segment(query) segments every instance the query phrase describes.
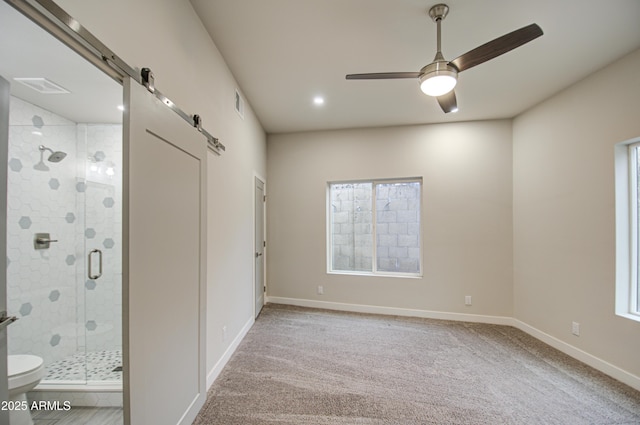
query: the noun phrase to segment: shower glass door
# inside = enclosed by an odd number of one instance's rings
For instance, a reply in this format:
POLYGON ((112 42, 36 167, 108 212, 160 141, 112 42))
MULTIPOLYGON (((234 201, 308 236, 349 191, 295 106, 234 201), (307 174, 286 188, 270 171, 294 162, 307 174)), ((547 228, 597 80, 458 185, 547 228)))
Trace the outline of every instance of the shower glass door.
POLYGON ((84 329, 86 345, 87 380, 89 384, 121 384, 122 378, 122 198, 122 126, 118 124, 87 124, 78 127, 78 139, 83 141, 86 152, 84 160, 84 181, 78 181, 84 191, 84 272, 81 278, 84 291, 84 329))

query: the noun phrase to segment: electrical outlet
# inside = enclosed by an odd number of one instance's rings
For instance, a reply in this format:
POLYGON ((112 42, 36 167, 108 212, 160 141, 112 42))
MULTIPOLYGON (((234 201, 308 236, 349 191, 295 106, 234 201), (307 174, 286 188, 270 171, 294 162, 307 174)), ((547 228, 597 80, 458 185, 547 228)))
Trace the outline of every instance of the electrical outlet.
POLYGON ((324 289, 322 285, 318 285, 317 288, 317 294, 319 295, 323 295, 324 293, 324 289))
POLYGON ((468 296, 465 296, 465 305, 470 306, 472 305, 472 297, 470 295, 466 295, 468 296))
POLYGON ((579 336, 580 334, 580 324, 577 322, 572 322, 572 334, 576 336, 579 336))

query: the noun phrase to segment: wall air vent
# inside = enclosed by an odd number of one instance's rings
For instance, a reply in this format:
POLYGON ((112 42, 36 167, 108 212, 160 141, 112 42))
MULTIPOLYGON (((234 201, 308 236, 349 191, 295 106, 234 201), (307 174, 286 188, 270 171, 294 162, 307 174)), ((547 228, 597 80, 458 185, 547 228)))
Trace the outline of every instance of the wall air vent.
POLYGON ((14 80, 40 93, 45 94, 66 94, 71 93, 59 85, 45 78, 14 78, 14 80))
POLYGON ((240 94, 238 89, 236 89, 235 92, 235 109, 242 119, 244 119, 244 101, 240 94))

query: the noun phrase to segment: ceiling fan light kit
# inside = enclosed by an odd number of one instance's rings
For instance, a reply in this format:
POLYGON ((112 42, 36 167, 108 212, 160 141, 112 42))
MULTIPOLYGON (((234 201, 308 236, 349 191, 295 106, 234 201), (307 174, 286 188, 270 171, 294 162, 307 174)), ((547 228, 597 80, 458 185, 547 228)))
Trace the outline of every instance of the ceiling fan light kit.
POLYGON ((421 90, 426 94, 436 98, 443 112, 448 113, 458 111, 456 96, 453 90, 457 83, 458 73, 483 63, 523 45, 542 35, 544 31, 536 24, 531 24, 486 43, 464 54, 451 61, 447 61, 441 53, 441 23, 449 12, 449 7, 445 4, 436 4, 429 9, 429 15, 437 26, 437 50, 434 60, 429 64, 425 66, 418 72, 395 72, 356 74, 347 74, 345 79, 352 80, 418 78, 421 90))
POLYGON ((450 65, 445 61, 439 61, 428 65, 422 70, 419 79, 421 91, 430 96, 437 97, 445 94, 453 90, 457 83, 457 69, 450 65))

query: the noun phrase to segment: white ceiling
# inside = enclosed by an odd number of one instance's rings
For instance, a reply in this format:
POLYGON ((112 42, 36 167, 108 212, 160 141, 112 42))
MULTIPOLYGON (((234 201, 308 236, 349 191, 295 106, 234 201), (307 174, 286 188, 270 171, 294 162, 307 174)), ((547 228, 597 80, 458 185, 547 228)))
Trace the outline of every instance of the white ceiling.
POLYGON ((640 0, 447 0, 450 11, 442 25, 442 48, 445 58, 450 60, 486 42, 531 23, 537 23, 545 33, 542 37, 491 61, 461 73, 456 91, 460 112, 445 115, 434 100, 421 93, 416 80, 345 81, 345 74, 396 71, 417 71, 432 60, 436 49, 436 27, 426 12, 437 1, 413 0, 190 0, 237 80, 243 93, 268 133, 359 127, 383 126, 507 118, 513 117, 590 74, 640 47, 640 0), (327 101, 322 107, 313 106, 312 98, 322 95, 327 101))
POLYGON ((11 83, 11 94, 38 106, 78 123, 117 123, 122 121, 122 112, 116 108, 123 103, 122 86, 22 15, 4 2, 0 0, 0 74, 11 83), (16 78, 46 78, 68 90, 68 94, 43 95, 12 80, 16 78))

